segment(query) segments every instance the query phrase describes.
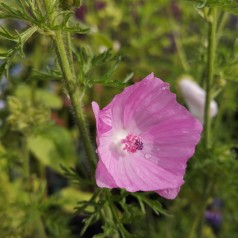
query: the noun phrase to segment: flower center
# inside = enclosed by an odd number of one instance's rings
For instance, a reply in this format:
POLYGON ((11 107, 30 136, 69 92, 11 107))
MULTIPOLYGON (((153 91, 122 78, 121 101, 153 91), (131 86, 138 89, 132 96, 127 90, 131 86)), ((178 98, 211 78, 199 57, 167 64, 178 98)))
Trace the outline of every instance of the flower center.
POLYGON ((129 152, 134 153, 138 150, 142 150, 143 148, 143 142, 141 141, 141 137, 139 136, 134 135, 130 134, 126 136, 126 138, 121 140, 121 143, 124 144, 123 150, 125 150, 129 152))

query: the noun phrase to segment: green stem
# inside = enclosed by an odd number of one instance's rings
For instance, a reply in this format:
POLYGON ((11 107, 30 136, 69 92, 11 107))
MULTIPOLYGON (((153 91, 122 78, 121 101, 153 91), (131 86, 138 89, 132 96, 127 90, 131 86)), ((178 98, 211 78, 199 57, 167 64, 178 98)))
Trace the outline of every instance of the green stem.
POLYGON ((192 225, 189 233, 188 238, 194 238, 196 233, 196 230, 201 220, 203 215, 206 208, 206 206, 207 202, 206 204, 207 199, 205 200, 204 200, 199 209, 199 212, 198 212, 192 225))
POLYGON ((23 136, 23 149, 24 147, 23 152, 24 156, 23 167, 24 175, 24 179, 28 180, 30 175, 30 167, 29 163, 30 163, 29 151, 28 149, 26 136, 23 136))
POLYGON ((48 12, 49 11, 51 4, 51 0, 44 0, 45 9, 48 14, 48 12))
POLYGON ((76 75, 75 72, 74 63, 73 59, 72 48, 71 37, 70 32, 66 32, 66 37, 68 49, 67 50, 69 57, 69 62, 71 66, 72 73, 75 75, 76 75))
POLYGON ((185 52, 183 48, 180 36, 176 36, 173 32, 176 47, 178 54, 179 57, 183 68, 185 72, 188 72, 189 70, 189 66, 186 56, 185 52))
POLYGON ((203 219, 204 214, 206 209, 207 204, 211 194, 213 193, 214 185, 215 185, 215 181, 208 180, 208 178, 209 177, 205 176, 203 178, 203 190, 201 194, 202 194, 199 200, 202 201, 198 205, 199 210, 198 211, 194 221, 192 225, 189 233, 188 238, 194 238, 197 230, 197 237, 200 238, 202 237, 203 219))
POLYGON ((37 228, 38 237, 41 238, 47 238, 47 236, 45 230, 44 225, 41 218, 39 217, 36 222, 37 228))
POLYGON ((180 59, 181 64, 185 72, 189 72, 190 66, 187 59, 181 39, 181 33, 180 35, 181 30, 179 30, 177 25, 176 20, 171 12, 172 11, 168 8, 167 7, 167 11, 169 22, 170 27, 172 31, 172 32, 176 47, 177 52, 180 59))
POLYGON ((211 147, 211 126, 210 107, 210 103, 212 99, 212 94, 211 92, 214 75, 214 63, 215 59, 216 41, 217 18, 217 10, 215 7, 211 9, 211 18, 209 23, 208 40, 208 68, 206 86, 206 99, 205 103, 204 124, 204 138, 205 142, 206 150, 209 150, 211 147))
MULTIPOLYGON (((130 235, 128 231, 126 230, 121 221, 118 215, 118 212, 115 207, 111 198, 111 194, 109 190, 107 188, 106 191, 106 196, 112 216, 114 223, 117 224, 118 227, 123 238, 129 237, 130 235)), ((119 234, 115 234, 115 238, 119 237, 119 234)))
MULTIPOLYGON (((212 86, 214 75, 214 64, 215 60, 216 42, 217 19, 217 9, 212 7, 211 11, 209 24, 208 37, 208 52, 207 50, 208 58, 207 69, 206 92, 205 110, 204 117, 204 135, 205 147, 207 154, 210 149, 211 147, 211 124, 210 109, 210 105, 212 98, 212 86)), ((204 198, 201 199, 202 203, 201 204, 198 212, 192 225, 189 233, 188 238, 194 238, 197 228, 202 219, 202 217, 206 208, 207 201, 211 190, 209 185, 209 188, 204 198)), ((201 236, 201 229, 198 234, 198 236, 201 236)), ((206 183, 204 189, 207 185, 207 183, 206 183)), ((206 180, 205 178, 205 182, 208 182, 206 180)))
POLYGON ((68 93, 70 98, 76 121, 78 127, 81 135, 86 152, 87 155, 89 159, 93 164, 94 166, 96 163, 96 159, 94 149, 90 139, 89 133, 86 124, 85 117, 84 119, 83 107, 82 103, 80 99, 81 94, 79 89, 76 85, 75 75, 73 75, 67 55, 61 32, 60 30, 59 30, 55 32, 55 38, 54 38, 58 55, 58 59, 65 81, 68 93))
MULTIPOLYGON (((111 208, 109 204, 105 204, 105 206, 103 208, 102 212, 103 216, 102 216, 105 222, 105 223, 109 223, 111 224, 115 223, 115 219, 112 213, 111 208)), ((113 232, 115 233, 110 235, 112 235, 112 238, 118 238, 120 237, 119 232, 113 232)), ((107 199, 108 201, 108 198, 107 199)))
MULTIPOLYGON (((24 143, 23 148, 24 146, 24 161, 23 165, 24 175, 24 179, 28 185, 32 182, 30 178, 30 168, 29 164, 30 162, 29 151, 28 149, 26 136, 24 136, 23 143, 24 143)), ((43 238, 47 238, 47 234, 46 236, 44 225, 40 216, 39 217, 36 221, 35 228, 36 229, 38 234, 39 234, 39 237, 43 238)), ((27 190, 29 198, 30 203, 31 203, 32 203, 31 194, 32 193, 28 190, 27 190)))
POLYGON ((226 25, 228 18, 229 20, 229 16, 228 12, 224 12, 226 11, 222 12, 221 13, 219 17, 217 23, 218 21, 217 26, 217 41, 219 41, 221 37, 221 33, 225 26, 225 23, 226 25))

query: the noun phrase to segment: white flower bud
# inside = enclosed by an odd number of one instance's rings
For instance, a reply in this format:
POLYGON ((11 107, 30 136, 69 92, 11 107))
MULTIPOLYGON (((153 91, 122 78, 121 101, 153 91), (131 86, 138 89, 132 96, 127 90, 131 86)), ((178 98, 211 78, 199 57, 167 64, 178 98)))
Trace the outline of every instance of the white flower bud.
MULTIPOLYGON (((204 119, 204 116, 206 92, 195 82, 188 77, 183 77, 179 82, 179 87, 185 102, 190 112, 203 123, 204 119)), ((210 104, 210 116, 212 117, 216 116, 216 115, 218 111, 218 106, 216 102, 217 101, 212 100, 210 104)))

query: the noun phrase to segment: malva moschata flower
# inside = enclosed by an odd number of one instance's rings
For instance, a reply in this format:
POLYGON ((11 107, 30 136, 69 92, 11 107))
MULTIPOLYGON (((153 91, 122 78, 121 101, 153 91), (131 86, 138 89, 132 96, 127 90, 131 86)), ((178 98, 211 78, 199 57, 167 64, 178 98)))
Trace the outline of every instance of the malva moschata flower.
POLYGON ((177 103, 175 94, 171 93, 169 89, 169 84, 164 82, 158 78, 152 73, 142 80, 129 87, 125 88, 123 92, 115 96, 112 101, 106 107, 101 110, 96 102, 92 103, 93 110, 96 118, 97 134, 97 151, 99 159, 96 171, 96 182, 99 187, 110 188, 123 188, 130 192, 143 191, 154 191, 163 197, 170 199, 174 199, 177 195, 181 186, 184 182, 183 178, 185 172, 187 160, 194 154, 195 146, 198 143, 202 129, 201 123, 188 112, 185 107, 177 103))
MULTIPOLYGON (((206 92, 195 82, 190 78, 191 77, 186 76, 179 80, 179 86, 183 97, 186 104, 187 105, 190 112, 203 123, 204 119, 205 103, 206 92)), ((210 115, 211 117, 215 117, 218 111, 218 107, 216 101, 212 100, 210 104, 210 115)))

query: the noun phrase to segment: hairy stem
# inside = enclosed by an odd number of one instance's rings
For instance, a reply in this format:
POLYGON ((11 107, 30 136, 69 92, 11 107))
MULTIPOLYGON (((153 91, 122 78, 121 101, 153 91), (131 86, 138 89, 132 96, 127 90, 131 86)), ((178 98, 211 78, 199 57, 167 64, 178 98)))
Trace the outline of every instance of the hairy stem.
POLYGON ((72 48, 71 37, 70 32, 68 32, 66 33, 67 43, 68 49, 67 49, 69 57, 69 62, 71 66, 72 73, 75 75, 76 75, 75 72, 73 57, 72 48))
POLYGON ((205 142, 206 150, 209 150, 211 147, 211 124, 210 109, 210 105, 212 98, 212 94, 211 90, 214 76, 214 63, 215 59, 216 43, 216 39, 217 19, 217 10, 215 7, 211 9, 211 17, 209 22, 208 41, 208 53, 207 51, 208 57, 208 62, 206 88, 206 99, 205 103, 204 124, 204 138, 205 142))
MULTIPOLYGON (((208 57, 207 69, 206 92, 205 110, 204 117, 204 135, 205 147, 207 154, 211 146, 211 124, 210 109, 210 105, 212 98, 212 90, 211 92, 214 75, 214 64, 215 60, 216 42, 217 19, 217 9, 212 7, 211 11, 209 24, 208 35, 208 49, 207 53, 208 57)), ((188 238, 194 238, 195 236, 196 231, 203 218, 203 217, 206 207, 207 200, 211 191, 210 187, 211 183, 207 184, 207 182, 206 178, 204 178, 205 184, 206 182, 205 187, 209 187, 208 191, 203 190, 206 194, 205 198, 201 197, 201 201, 202 201, 199 207, 199 210, 192 225, 189 233, 188 238)), ((199 238, 202 234, 200 229, 198 236, 199 238)), ((201 229, 201 225, 200 228, 201 229)))
POLYGON ((63 40, 62 34, 60 30, 59 30, 55 32, 55 36, 54 40, 55 42, 58 55, 58 59, 63 75, 65 79, 66 87, 70 98, 76 121, 77 125, 79 129, 80 133, 86 152, 87 156, 92 163, 94 166, 96 162, 96 161, 94 149, 90 139, 89 133, 86 124, 85 117, 84 117, 82 101, 80 99, 81 94, 77 84, 76 86, 76 83, 75 76, 72 72, 67 54, 63 40))

